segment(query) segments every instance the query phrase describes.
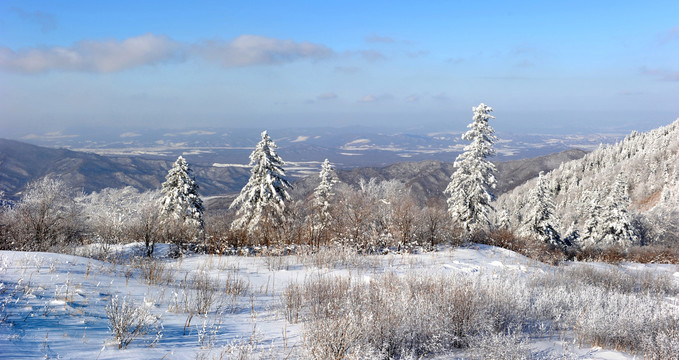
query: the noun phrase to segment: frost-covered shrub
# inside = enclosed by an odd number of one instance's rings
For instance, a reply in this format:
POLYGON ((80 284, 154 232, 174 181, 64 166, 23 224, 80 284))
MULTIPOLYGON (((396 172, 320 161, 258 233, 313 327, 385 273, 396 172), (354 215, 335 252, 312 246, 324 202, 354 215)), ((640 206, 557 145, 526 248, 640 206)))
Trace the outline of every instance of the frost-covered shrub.
POLYGON ((153 345, 161 339, 163 327, 159 316, 152 313, 150 305, 146 304, 138 306, 130 299, 124 296, 121 300, 117 295, 111 298, 109 303, 106 307, 106 312, 109 322, 109 328, 114 339, 119 349, 125 349, 133 340, 141 338, 152 334, 153 338, 149 346, 153 345))
POLYGON ((474 337, 471 342, 469 351, 467 351, 471 359, 486 360, 486 359, 503 360, 525 360, 534 358, 530 348, 526 342, 526 338, 513 331, 508 334, 502 333, 487 334, 474 337))
POLYGON ((563 273, 566 278, 579 283, 590 285, 609 291, 624 293, 632 293, 636 292, 645 293, 650 293, 660 295, 675 295, 679 290, 669 275, 648 271, 637 271, 628 273, 617 269, 603 269, 590 266, 575 266, 566 269, 563 273))
POLYGON ((665 300, 667 296, 676 296, 677 290, 671 279, 656 275, 657 280, 649 278, 651 275, 645 272, 639 272, 634 276, 615 269, 601 270, 584 267, 557 271, 531 279, 534 317, 550 320, 555 329, 572 330, 580 345, 592 345, 621 349, 638 353, 648 352, 647 345, 658 339, 664 339, 663 334, 672 334, 672 324, 676 324, 679 314, 675 308, 665 300))
MULTIPOLYGON (((424 355, 442 353, 453 348, 468 347, 472 338, 485 334, 507 333, 510 329, 523 327, 523 316, 528 310, 528 299, 516 294, 511 282, 475 281, 466 278, 444 277, 401 277, 388 273, 366 283, 357 283, 348 278, 320 278, 305 283, 302 296, 304 305, 299 313, 304 322, 305 348, 313 358, 360 358, 370 355, 379 358, 406 358, 412 356, 416 358, 424 355)), ((293 288, 288 292, 299 296, 299 289, 293 288)), ((289 308, 296 310, 299 306, 289 308)))
POLYGON ((82 229, 78 208, 73 200, 73 189, 68 187, 61 179, 44 178, 28 185, 22 197, 13 207, 4 209, 0 225, 0 231, 3 237, 0 241, 0 249, 31 251, 47 251, 60 250, 66 246, 72 245, 81 239, 82 229))
POLYGON ((533 357, 527 344, 529 338, 571 333, 582 347, 595 345, 663 358, 676 358, 676 337, 679 327, 679 311, 666 300, 677 295, 676 285, 668 277, 642 271, 611 269, 603 270, 574 266, 529 275, 507 272, 494 274, 413 276, 400 276, 390 273, 379 275, 369 280, 341 277, 320 276, 306 281, 303 285, 291 284, 284 292, 282 301, 288 320, 303 323, 304 340, 303 351, 311 358, 356 358, 401 359, 446 354, 457 348, 467 349, 464 353, 476 358, 527 359, 533 357))
POLYGON ((85 225, 90 241, 98 243, 102 246, 102 259, 107 257, 111 245, 138 241, 144 243, 146 256, 150 256, 154 253, 155 243, 159 240, 161 230, 158 219, 158 205, 161 194, 157 191, 140 192, 134 188, 128 186, 123 188, 108 188, 75 199, 82 210, 85 225))
POLYGON ((664 323, 659 323, 659 330, 653 333, 647 334, 644 338, 643 350, 644 355, 653 360, 670 359, 675 359, 679 358, 679 316, 674 315, 666 318, 664 323))

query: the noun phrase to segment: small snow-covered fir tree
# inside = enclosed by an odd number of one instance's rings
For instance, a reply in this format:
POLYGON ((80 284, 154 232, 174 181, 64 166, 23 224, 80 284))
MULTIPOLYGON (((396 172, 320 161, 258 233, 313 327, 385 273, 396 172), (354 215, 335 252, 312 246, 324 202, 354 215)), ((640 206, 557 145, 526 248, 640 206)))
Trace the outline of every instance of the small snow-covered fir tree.
POLYGON ((171 240, 177 243, 179 250, 182 250, 182 242, 187 240, 196 241, 203 237, 203 214, 204 208, 198 192, 199 187, 195 180, 192 170, 189 165, 183 157, 179 156, 166 176, 166 181, 162 184, 161 193, 162 193, 160 214, 162 223, 170 233, 171 240))
POLYGON ((277 146, 270 138, 267 131, 262 131, 261 140, 253 151, 250 156, 251 175, 248 183, 244 186, 239 195, 231 204, 229 208, 237 208, 236 218, 231 225, 232 229, 246 231, 251 235, 264 224, 266 228, 264 234, 266 242, 270 241, 271 229, 282 222, 285 208, 285 202, 289 200, 290 196, 287 190, 293 188, 285 178, 285 173, 283 168, 284 162, 276 152, 277 146))
POLYGON ((494 176, 495 166, 487 158, 495 154, 493 144, 497 139, 494 134, 494 130, 487 122, 494 117, 489 114, 494 109, 482 103, 478 106, 473 108, 474 114, 472 123, 468 125, 469 131, 462 135, 462 139, 472 141, 464 148, 464 152, 457 157, 455 163, 456 171, 452 174, 450 182, 444 192, 449 196, 447 200, 449 215, 469 234, 489 228, 490 222, 489 217, 492 209, 491 202, 494 197, 490 190, 495 187, 496 181, 494 176))
POLYGON ((319 176, 321 180, 319 184, 315 189, 313 195, 312 234, 317 243, 326 231, 332 220, 330 209, 330 204, 331 200, 334 195, 332 191, 334 185, 337 181, 336 175, 333 168, 328 159, 324 160, 319 176))
POLYGON ((499 214, 497 221, 497 227, 498 229, 511 230, 511 218, 508 211, 506 209, 502 209, 499 214))
POLYGON ((522 234, 529 236, 536 237, 554 246, 562 247, 563 243, 556 229, 557 225, 557 221, 555 213, 555 204, 552 198, 552 192, 549 188, 543 172, 540 171, 536 184, 530 191, 526 208, 527 210, 523 218, 523 223, 522 234))
POLYGON ((324 160, 319 176, 321 180, 319 184, 314 191, 314 205, 317 210, 317 222, 324 225, 331 220, 330 207, 330 203, 331 199, 334 194, 332 191, 333 187, 337 180, 334 170, 328 159, 324 160))

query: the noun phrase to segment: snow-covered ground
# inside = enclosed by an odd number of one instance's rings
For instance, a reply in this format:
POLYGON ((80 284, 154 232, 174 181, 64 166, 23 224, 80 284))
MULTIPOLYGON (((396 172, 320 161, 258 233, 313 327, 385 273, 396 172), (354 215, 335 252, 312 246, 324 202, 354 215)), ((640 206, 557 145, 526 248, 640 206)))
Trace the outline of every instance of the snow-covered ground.
MULTIPOLYGON (((311 279, 327 276, 347 276, 367 283, 385 273, 394 273, 400 276, 512 276, 518 279, 560 272, 569 267, 618 268, 626 272, 651 272, 670 279, 679 287, 679 269, 672 265, 621 264, 617 266, 597 263, 564 265, 555 267, 536 262, 508 250, 482 245, 443 250, 431 253, 333 257, 302 255, 275 257, 257 257, 193 255, 178 259, 167 258, 167 247, 159 246, 159 260, 153 263, 133 259, 135 244, 118 248, 118 261, 105 262, 83 257, 48 253, 0 252, 0 357, 4 359, 33 358, 94 359, 223 359, 245 357, 281 359, 303 357, 303 322, 293 323, 286 320, 281 295, 290 284, 303 284, 311 279), (124 349, 120 349, 112 336, 106 308, 115 297, 151 314, 149 319, 158 319, 150 334, 135 339, 124 349)), ((527 346, 535 358, 600 359, 633 359, 633 354, 577 343, 567 330, 530 337, 527 346)), ((461 350, 447 355, 435 355, 435 359, 462 358, 468 354, 461 350)), ((678 305, 675 293, 664 301, 678 305)))

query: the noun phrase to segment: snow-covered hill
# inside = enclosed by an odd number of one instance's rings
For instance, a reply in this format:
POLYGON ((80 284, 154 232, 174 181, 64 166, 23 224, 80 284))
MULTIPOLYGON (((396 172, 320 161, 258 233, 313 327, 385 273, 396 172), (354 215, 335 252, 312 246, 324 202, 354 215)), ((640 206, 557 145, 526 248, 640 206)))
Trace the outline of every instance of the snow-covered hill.
MULTIPOLYGON (((411 350, 427 358, 505 358, 529 355, 536 359, 632 359, 632 353, 610 350, 615 347, 642 354, 653 346, 661 350, 672 344, 666 320, 679 318, 677 296, 679 269, 670 265, 623 264, 616 266, 595 263, 548 266, 504 249, 481 245, 439 251, 435 253, 361 256, 335 249, 309 255, 243 257, 198 255, 177 259, 162 258, 148 262, 134 257, 135 244, 107 250, 114 263, 84 257, 46 253, 0 252, 0 357, 7 359, 42 358, 81 359, 137 359, 324 358, 334 345, 344 345, 347 358, 379 358, 383 338, 402 348, 401 357, 411 350), (111 319, 125 310, 119 304, 128 305, 128 320, 142 320, 148 333, 134 337, 126 348, 120 349, 113 336, 111 319), (460 304, 444 302, 448 298, 466 301, 464 330, 452 332, 447 314, 460 304), (337 318, 317 318, 333 309, 342 309, 353 304, 363 304, 363 310, 350 311, 337 318), (450 336, 462 346, 461 350, 450 346, 450 336), (410 337, 432 333, 432 338, 410 337), (411 339, 400 344, 401 335, 411 339)), ((160 246, 157 254, 167 254, 167 248, 160 246)))
MULTIPOLYGON (((596 223, 597 208, 609 202, 617 179, 626 190, 627 200, 623 199, 621 209, 628 211, 633 217, 634 225, 641 241, 675 241, 679 233, 679 119, 671 124, 645 133, 634 132, 621 141, 612 145, 602 146, 580 159, 564 163, 558 168, 545 175, 545 180, 554 198, 560 231, 566 236, 576 230, 581 234, 586 233, 588 224, 596 223)), ((499 198, 497 208, 511 214, 510 223, 515 230, 520 229, 522 221, 530 210, 527 206, 530 191, 536 184, 535 180, 526 183, 499 198)))

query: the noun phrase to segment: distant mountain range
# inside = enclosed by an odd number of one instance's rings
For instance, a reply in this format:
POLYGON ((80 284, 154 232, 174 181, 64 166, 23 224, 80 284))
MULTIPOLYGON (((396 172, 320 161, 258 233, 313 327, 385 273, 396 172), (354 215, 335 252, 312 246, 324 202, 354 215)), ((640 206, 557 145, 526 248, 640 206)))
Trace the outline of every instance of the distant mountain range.
MULTIPOLYGON (((132 186, 141 190, 159 188, 172 164, 172 160, 156 159, 138 156, 103 156, 91 153, 42 147, 11 140, 0 139, 0 189, 9 199, 17 199, 27 184, 45 176, 57 176, 70 185, 87 193, 100 190, 107 187, 118 188, 126 186, 132 186)), ((240 188, 249 178, 249 169, 241 167, 221 167, 192 165, 196 177, 201 187, 201 193, 209 195, 228 193, 240 188)))
MULTIPOLYGON (((383 167, 362 167, 349 170, 336 170, 339 181, 352 185, 358 185, 361 180, 368 181, 373 178, 378 181, 393 180, 401 181, 411 188, 414 197, 423 200, 442 196, 444 190, 450 181, 450 177, 454 170, 453 162, 427 161, 420 162, 403 162, 383 167)), ((576 159, 582 158, 587 152, 576 149, 572 149, 557 153, 534 158, 517 160, 496 163, 497 174, 496 172, 497 184, 494 193, 499 195, 511 190, 536 176, 542 171, 550 171, 558 167, 561 163, 576 159)), ((295 183, 296 188, 295 193, 300 194, 308 194, 319 184, 318 176, 309 176, 295 183)))
MULTIPOLYGON (((318 128, 298 128, 270 129, 269 134, 279 147, 279 154, 287 163, 288 175, 297 178, 317 171, 326 157, 339 169, 352 169, 358 167, 381 167, 404 161, 417 162, 428 160, 452 162, 468 143, 460 137, 465 128, 454 131, 443 129, 381 129, 364 127, 318 128)), ((260 139, 261 129, 202 128, 189 130, 165 129, 128 130, 99 128, 93 129, 76 128, 54 133, 30 134, 14 139, 40 146, 90 152, 108 156, 120 156, 141 155, 147 158, 173 160, 179 155, 183 155, 191 164, 210 166, 214 164, 247 166, 249 154, 260 139)), ((601 144, 609 144, 620 140, 627 134, 534 134, 498 132, 499 141, 494 145, 497 152, 496 161, 517 160, 550 154, 574 148, 590 151, 595 149, 601 144)))
MULTIPOLYGON (((131 186, 141 190, 159 188, 174 159, 145 156, 104 156, 86 152, 42 147, 12 140, 0 139, 0 189, 9 199, 18 199, 27 184, 45 176, 57 176, 72 186, 87 193, 110 187, 115 188, 131 186)), ((381 167, 358 167, 351 169, 337 169, 340 180, 351 185, 357 184, 361 179, 400 180, 412 187, 413 194, 422 199, 439 196, 445 188, 454 169, 452 162, 445 162, 429 160, 417 162, 401 162, 381 167)), ((209 208, 223 208, 229 198, 218 200, 222 196, 238 192, 249 178, 249 168, 244 166, 217 166, 191 163, 203 197, 218 197, 206 202, 209 208)), ((501 194, 536 176, 541 171, 548 171, 557 167, 563 162, 583 157, 585 152, 581 150, 569 150, 545 156, 497 163, 498 175, 497 194, 501 194)), ((304 196, 318 184, 316 172, 309 173, 308 169, 297 174, 294 193, 304 196)))

